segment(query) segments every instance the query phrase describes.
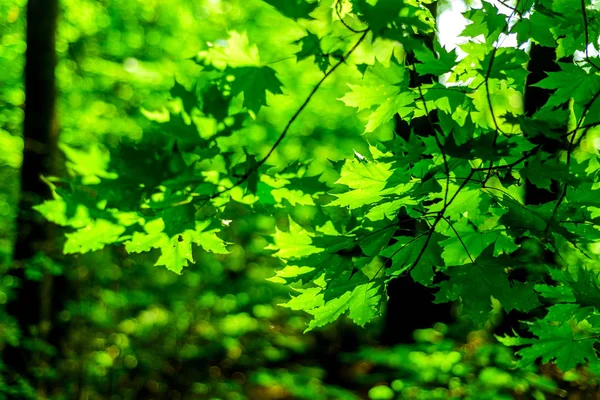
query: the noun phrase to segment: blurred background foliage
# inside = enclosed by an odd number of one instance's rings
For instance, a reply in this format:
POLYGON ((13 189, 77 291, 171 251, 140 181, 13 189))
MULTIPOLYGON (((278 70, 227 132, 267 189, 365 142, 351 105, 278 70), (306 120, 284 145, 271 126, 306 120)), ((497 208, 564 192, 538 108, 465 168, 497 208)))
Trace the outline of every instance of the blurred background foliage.
MULTIPOLYGON (((558 374, 553 370, 511 371, 512 352, 494 343, 487 332, 471 332, 467 337, 449 338, 446 325, 415 332, 415 343, 386 348, 377 344, 380 327, 375 324, 363 330, 341 321, 323 330, 304 335, 306 317, 276 305, 289 299, 285 287, 268 282, 279 262, 264 253, 265 241, 261 234, 273 228, 276 216, 269 218, 249 215, 229 231, 232 253, 224 256, 202 253, 196 255, 197 263, 181 276, 154 265, 155 254, 129 256, 120 249, 110 248, 83 256, 67 257, 59 265, 41 256, 29 264, 26 279, 38 280, 43 274, 64 275, 69 285, 64 310, 54 310, 62 322, 63 346, 56 349, 40 341, 30 345, 54 361, 41 364, 34 382, 0 380, 0 398, 37 399, 46 387, 45 397, 55 399, 382 399, 542 399, 565 395, 565 387, 595 387, 594 377, 558 374)), ((125 141, 140 141, 142 133, 157 127, 148 117, 160 118, 176 80, 186 87, 192 80, 197 66, 189 59, 213 46, 222 46, 232 32, 247 35, 249 42, 258 45, 262 61, 276 70, 285 92, 252 122, 229 139, 247 147, 251 153, 264 153, 278 136, 283 125, 322 74, 309 59, 296 63, 295 57, 281 58, 281 54, 293 54, 309 20, 295 23, 261 0, 61 0, 57 39, 57 120, 61 142, 69 157, 87 157, 91 165, 108 157, 106 149, 125 141)), ((20 282, 5 273, 10 270, 23 147, 22 126, 24 112, 25 0, 0 0, 0 262, 4 276, 0 280, 0 305, 7 304, 20 282)), ((362 126, 354 110, 328 99, 341 97, 356 73, 342 66, 315 96, 270 163, 284 165, 295 160, 312 161, 311 168, 321 171, 323 162, 351 157, 354 151, 366 152, 367 141, 391 135, 390 129, 374 132, 364 139, 362 126)), ((0 347, 23 345, 14 317, 0 310, 0 347)), ((282 210, 282 216, 291 211, 298 220, 311 217, 311 207, 296 207, 282 210)), ((61 235, 56 236, 56 248, 62 248, 61 235)))

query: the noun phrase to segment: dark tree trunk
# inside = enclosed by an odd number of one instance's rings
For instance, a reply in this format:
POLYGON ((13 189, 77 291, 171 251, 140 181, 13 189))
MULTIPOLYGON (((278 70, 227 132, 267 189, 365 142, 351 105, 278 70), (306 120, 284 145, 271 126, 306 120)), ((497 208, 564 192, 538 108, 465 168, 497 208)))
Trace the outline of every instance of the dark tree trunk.
MULTIPOLYGON (((381 339, 382 344, 391 345, 399 343, 408 343, 413 341, 413 331, 417 329, 429 328, 438 322, 448 322, 451 318, 452 304, 433 304, 435 290, 414 282, 410 275, 405 275, 395 279, 388 284, 387 291, 388 299, 381 339)), ((435 112, 431 112, 428 117, 413 118, 409 124, 397 115, 395 117, 395 133, 406 141, 415 133, 421 136, 436 135, 430 123, 437 123, 437 116, 435 112)), ((400 222, 398 227, 403 236, 410 232, 412 236, 416 235, 419 229, 417 220, 408 218, 406 214, 401 212, 398 218, 400 222)), ((433 83, 435 79, 434 75, 419 76, 413 69, 410 74, 410 80, 409 87, 415 88, 423 84, 433 83)), ((435 34, 423 36, 423 42, 434 52, 435 34)), ((409 52, 406 59, 406 65, 414 65, 415 61, 414 54, 409 52)), ((435 19, 437 3, 432 3, 430 10, 435 19)))
MULTIPOLYGON (((532 86, 546 77, 548 72, 557 72, 561 70, 556 60, 556 52, 554 48, 544 47, 533 43, 530 52, 530 61, 528 65, 529 74, 526 82, 526 86, 524 98, 524 111, 526 116, 530 117, 544 105, 545 105, 551 94, 550 90, 532 86)), ((551 191, 544 190, 539 188, 527 181, 525 192, 525 203, 528 205, 534 205, 543 204, 557 199, 558 186, 558 182, 554 181, 552 183, 551 191)), ((541 139, 544 151, 551 153, 555 153, 564 148, 565 143, 560 141, 554 141, 541 139)))
MULTIPOLYGON (((532 117, 534 113, 544 106, 552 94, 549 90, 532 86, 547 77, 547 73, 560 71, 560 67, 557 62, 555 49, 532 44, 528 66, 528 73, 524 96, 524 112, 527 117, 532 117)), ((526 205, 539 205, 557 200, 560 184, 552 179, 551 190, 540 189, 527 180, 525 184, 525 192, 524 197, 526 205)), ((515 331, 524 336, 529 336, 528 330, 523 330, 519 321, 527 319, 528 314, 514 310, 505 315, 501 323, 495 328, 494 333, 500 335, 511 334, 515 331)), ((565 142, 552 141, 542 137, 535 143, 542 145, 543 151, 553 154, 565 149, 565 142)), ((552 251, 541 249, 541 255, 545 263, 551 264, 555 262, 555 255, 552 251)), ((526 281, 528 273, 527 269, 520 269, 511 278, 520 281, 526 281)), ((566 125, 563 131, 567 131, 566 125)))
MULTIPOLYGON (((32 368, 43 367, 47 361, 40 353, 22 346, 25 340, 40 339, 55 345, 57 338, 51 334, 51 328, 54 322, 53 288, 54 282, 50 275, 45 276, 39 281, 25 279, 25 271, 27 260, 40 253, 53 257, 56 252, 52 245, 54 238, 51 226, 37 213, 32 210, 32 206, 51 196, 48 186, 39 178, 56 174, 54 159, 57 151, 57 130, 55 122, 55 36, 58 11, 58 0, 29 0, 27 7, 27 43, 25 73, 25 84, 24 151, 21 172, 21 192, 17 222, 17 235, 14 254, 14 275, 20 282, 15 298, 7 307, 8 312, 18 320, 22 335, 20 347, 4 349, 4 360, 13 379, 20 377, 33 381, 32 368)), ((37 385, 42 397, 45 391, 43 385, 37 385)))

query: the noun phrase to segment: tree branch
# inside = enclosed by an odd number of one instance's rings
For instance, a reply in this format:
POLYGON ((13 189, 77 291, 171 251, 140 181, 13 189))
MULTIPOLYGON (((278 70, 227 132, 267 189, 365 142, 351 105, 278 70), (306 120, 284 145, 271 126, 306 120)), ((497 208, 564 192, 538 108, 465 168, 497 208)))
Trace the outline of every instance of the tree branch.
POLYGON ((276 141, 265 156, 261 159, 243 175, 240 178, 236 183, 229 187, 217 192, 210 196, 202 198, 201 200, 210 200, 218 197, 223 194, 232 190, 248 180, 269 158, 277 148, 289 132, 289 129, 309 103, 314 95, 329 76, 343 63, 348 59, 351 54, 355 51, 365 38, 369 30, 363 32, 361 36, 348 52, 327 72, 315 86, 302 104, 290 119, 276 141))

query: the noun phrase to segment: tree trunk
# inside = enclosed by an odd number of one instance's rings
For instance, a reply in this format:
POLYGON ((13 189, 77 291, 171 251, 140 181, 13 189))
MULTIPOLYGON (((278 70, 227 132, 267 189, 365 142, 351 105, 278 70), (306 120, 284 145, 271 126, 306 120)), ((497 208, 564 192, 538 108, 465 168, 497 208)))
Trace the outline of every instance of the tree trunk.
MULTIPOLYGON (((556 52, 554 48, 544 47, 533 43, 530 52, 530 61, 528 65, 529 74, 527 79, 524 100, 524 111, 526 116, 530 117, 546 103, 550 97, 551 93, 550 90, 532 86, 547 77, 547 72, 557 72, 561 70, 556 59, 556 52)), ((525 204, 530 205, 541 204, 556 200, 558 196, 558 182, 554 181, 552 183, 551 191, 538 188, 527 180, 525 192, 525 204)), ((550 153, 555 153, 561 150, 565 146, 566 142, 552 141, 548 139, 542 139, 543 150, 550 153)))
MULTIPOLYGON (((532 117, 534 113, 544 106, 552 94, 549 90, 532 86, 547 77, 547 72, 556 72, 561 70, 556 59, 556 52, 554 48, 540 46, 533 43, 530 52, 530 58, 524 96, 524 114, 528 117, 532 117)), ((552 179, 551 190, 540 189, 527 180, 525 184, 524 201, 526 205, 539 205, 557 200, 560 183, 552 179)), ((501 323, 495 328, 494 333, 498 335, 511 334, 515 331, 525 336, 529 335, 528 330, 521 330, 520 321, 531 315, 513 310, 505 315, 501 323)), ((566 142, 554 141, 541 137, 536 144, 541 144, 544 151, 555 154, 565 148, 566 142)), ((555 255, 552 251, 541 249, 541 255, 545 262, 549 264, 555 263, 555 255)), ((522 269, 511 275, 511 278, 520 281, 527 281, 528 270, 522 269)), ((568 131, 565 125, 564 132, 568 131)))
MULTIPOLYGON (((55 36, 58 11, 58 0, 29 0, 27 7, 27 43, 25 73, 25 111, 23 137, 24 141, 24 151, 21 172, 21 192, 17 222, 17 235, 14 254, 14 275, 21 284, 15 294, 15 299, 7 305, 7 311, 18 320, 21 331, 21 342, 19 348, 7 348, 4 352, 4 361, 11 373, 13 379, 24 378, 34 381, 33 368, 43 367, 45 357, 37 351, 23 344, 35 339, 43 340, 55 345, 57 338, 50 335, 53 322, 53 277, 47 274, 39 281, 25 279, 25 271, 28 260, 40 253, 53 257, 57 251, 52 245, 55 236, 49 223, 40 215, 32 210, 32 206, 50 197, 51 193, 48 187, 40 178, 44 176, 57 175, 54 161, 57 150, 57 140, 58 132, 55 122, 55 36)), ((45 396, 43 385, 38 385, 39 396, 45 396)))
MULTIPOLYGON (((410 275, 405 275, 395 279, 388 284, 387 291, 388 299, 381 340, 382 344, 391 345, 399 343, 407 343, 413 341, 413 330, 418 329, 429 328, 437 322, 449 322, 451 318, 452 304, 433 304, 435 290, 414 282, 410 275)), ((428 115, 412 119, 409 124, 403 120, 396 114, 395 119, 395 133, 407 142, 413 132, 418 132, 420 136, 435 135, 430 122, 437 123, 437 116, 435 110, 428 115)), ((417 220, 409 218, 401 212, 398 218, 400 222, 398 227, 403 236, 410 232, 412 236, 416 235, 419 228, 417 220)), ((414 68, 410 73, 410 80, 409 87, 415 88, 423 84, 433 83, 435 78, 432 74, 419 77, 414 68)), ((423 37, 423 42, 434 52, 435 33, 423 37)), ((414 54, 409 52, 406 58, 406 65, 414 65, 415 60, 414 54)), ((437 2, 430 5, 430 11, 435 19, 437 16, 437 2)))

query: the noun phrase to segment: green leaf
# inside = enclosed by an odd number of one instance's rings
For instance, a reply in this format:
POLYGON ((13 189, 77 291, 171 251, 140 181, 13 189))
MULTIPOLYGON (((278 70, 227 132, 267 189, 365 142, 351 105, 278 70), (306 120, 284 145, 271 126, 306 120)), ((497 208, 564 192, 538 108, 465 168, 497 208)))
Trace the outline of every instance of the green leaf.
POLYGON ((294 19, 298 19, 302 18, 307 19, 311 19, 309 15, 318 5, 318 1, 310 2, 303 0, 263 0, 277 9, 280 13, 289 18, 294 19))
POLYGON ((582 68, 574 64, 570 64, 560 63, 561 72, 549 72, 546 78, 534 85, 544 89, 556 90, 548 102, 546 106, 557 106, 568 101, 569 99, 573 98, 577 104, 583 105, 590 101, 594 95, 600 91, 600 75, 593 73, 588 73, 582 68))
POLYGON ((363 14, 364 21, 368 23, 369 27, 374 33, 376 35, 381 35, 383 30, 391 23, 396 21, 400 12, 403 7, 403 4, 393 0, 378 0, 373 6, 373 2, 368 2, 364 0, 352 0, 354 7, 354 9, 363 14))
POLYGON ((379 254, 382 249, 388 244, 390 240, 393 236, 395 231, 395 225, 390 226, 389 221, 384 221, 386 224, 384 228, 377 228, 373 233, 368 233, 360 243, 360 246, 366 256, 375 256, 379 254))
POLYGON ((322 288, 318 287, 302 289, 294 289, 301 293, 294 297, 286 303, 280 305, 297 311, 300 310, 310 310, 321 306, 324 304, 323 297, 322 288))
POLYGON ((81 204, 74 204, 70 205, 63 199, 59 197, 53 200, 47 200, 40 204, 33 207, 33 209, 39 212, 48 220, 60 226, 70 226, 76 228, 81 228, 90 223, 90 216, 87 208, 81 204))
POLYGON ((446 233, 451 236, 447 239, 443 240, 440 245, 443 249, 442 256, 446 266, 455 266, 469 263, 469 260, 476 260, 483 251, 491 244, 496 242, 500 237, 502 233, 500 230, 494 231, 476 231, 472 225, 462 218, 459 222, 451 224, 454 229, 448 229, 446 233))
POLYGON ((418 265, 410 271, 413 279, 425 285, 431 283, 433 276, 434 267, 442 265, 441 255, 441 249, 438 243, 443 236, 433 233, 428 241, 427 235, 423 235, 416 237, 402 236, 395 238, 397 242, 381 251, 380 255, 392 259, 392 264, 386 273, 389 276, 396 276, 413 267, 415 262, 418 260, 418 265))
POLYGON ((508 346, 529 345, 516 353, 521 357, 519 365, 523 367, 533 363, 536 359, 540 358, 545 363, 555 359, 558 367, 565 372, 575 367, 580 364, 584 364, 588 360, 592 360, 596 358, 596 352, 594 348, 597 338, 592 338, 578 337, 568 323, 563 323, 559 325, 551 325, 543 322, 539 322, 531 326, 530 330, 539 338, 535 339, 527 339, 515 337, 496 338, 502 343, 508 346))
POLYGON ((383 103, 372 112, 369 118, 365 131, 368 132, 372 132, 377 128, 392 119, 395 114, 399 114, 402 119, 406 118, 414 111, 415 95, 410 92, 401 92, 386 98, 383 103))
POLYGON ((342 167, 339 178, 335 183, 341 185, 346 185, 350 190, 341 194, 336 194, 337 199, 329 204, 331 206, 344 206, 352 208, 356 208, 377 202, 382 199, 382 192, 385 188, 387 184, 387 179, 392 175, 390 163, 375 161, 371 162, 366 160, 362 161, 352 159, 346 161, 342 167))
POLYGON ((314 56, 314 61, 321 71, 324 73, 326 72, 329 66, 329 57, 322 52, 320 45, 320 41, 317 35, 310 32, 302 38, 295 42, 301 45, 301 49, 296 54, 297 60, 300 61, 314 56))
POLYGON ((300 258, 324 251, 312 244, 311 234, 307 232, 304 228, 289 218, 289 230, 286 232, 277 228, 274 236, 273 237, 274 243, 267 246, 266 250, 276 250, 273 256, 289 259, 300 258))
POLYGON ((108 244, 116 243, 121 235, 125 232, 126 228, 122 226, 103 219, 99 219, 90 223, 86 226, 72 233, 66 233, 67 242, 65 242, 64 249, 65 254, 85 253, 102 249, 108 244))
POLYGON ((379 312, 378 306, 380 305, 381 297, 381 286, 373 282, 359 285, 355 288, 349 303, 349 316, 357 325, 362 326, 371 321, 379 312))
POLYGON ((404 118, 411 114, 414 108, 415 96, 412 92, 406 90, 407 84, 407 78, 406 69, 392 61, 387 69, 383 64, 376 62, 373 66, 368 67, 363 78, 363 85, 358 85, 348 84, 352 91, 345 94, 340 100, 344 102, 347 106, 356 107, 360 110, 376 107, 370 115, 365 132, 370 132, 388 121, 397 113, 404 118))
POLYGON ((556 20, 552 17, 540 12, 536 9, 530 18, 529 32, 528 30, 527 34, 532 36, 530 37, 538 43, 543 46, 550 47, 556 47, 556 41, 550 29, 550 27, 554 26, 556 20))
POLYGON ((155 265, 162 265, 174 272, 180 274, 183 268, 194 262, 192 250, 192 243, 201 246, 205 251, 217 254, 225 254, 229 253, 223 240, 216 235, 217 229, 207 229, 211 226, 209 220, 201 221, 185 220, 185 214, 180 212, 186 207, 176 207, 166 211, 163 217, 149 222, 144 225, 145 232, 134 232, 130 240, 125 242, 126 250, 131 253, 139 253, 148 251, 152 249, 160 249, 161 254, 155 265))
POLYGON ((188 234, 182 234, 170 238, 164 237, 160 243, 161 255, 155 265, 162 265, 179 275, 184 267, 188 266, 189 262, 194 262, 192 254, 191 241, 188 234))
POLYGON ((531 158, 526 166, 521 170, 520 174, 536 186, 543 189, 550 190, 552 180, 556 180, 560 182, 568 182, 569 178, 570 178, 567 165, 560 163, 555 159, 553 159, 543 162, 540 155, 536 155, 535 157, 531 158))
POLYGON ((338 297, 329 300, 322 305, 307 311, 314 317, 305 331, 306 332, 333 322, 350 309, 349 316, 358 325, 363 326, 374 318, 378 313, 378 307, 381 297, 381 289, 380 285, 374 282, 369 282, 350 287, 338 297))
POLYGON ((369 66, 366 70, 363 77, 361 85, 347 84, 352 90, 344 95, 340 100, 350 107, 356 107, 360 111, 364 109, 368 109, 384 102, 390 97, 399 93, 400 89, 407 79, 405 68, 397 63, 392 61, 388 67, 376 61, 373 66, 369 66))
POLYGON ((492 305, 491 296, 497 299, 507 311, 514 309, 526 312, 540 305, 531 284, 519 285, 511 284, 508 279, 508 275, 505 268, 511 264, 510 258, 491 258, 491 246, 475 264, 468 264, 448 268, 443 272, 450 277, 438 285, 440 289, 436 296, 436 302, 444 302, 462 299, 463 313, 477 326, 481 326, 488 320, 492 305))
POLYGON ((482 2, 482 9, 472 9, 463 15, 471 21, 461 33, 460 35, 466 37, 477 37, 481 35, 485 38, 486 43, 490 44, 496 41, 506 26, 506 18, 503 14, 499 13, 497 8, 490 3, 482 2))
POLYGON ((257 114, 263 106, 267 106, 266 97, 266 92, 268 91, 274 94, 283 94, 281 89, 282 83, 276 78, 276 73, 272 68, 265 66, 260 67, 246 67, 232 68, 227 70, 228 73, 234 76, 234 81, 231 83, 233 95, 244 94, 243 106, 257 114))
POLYGON ((181 100, 183 108, 186 113, 191 114, 192 109, 198 106, 198 99, 196 93, 195 85, 188 89, 180 83, 176 81, 173 87, 171 88, 170 93, 173 98, 178 98, 181 100))
POLYGON ((442 48, 437 49, 439 55, 437 56, 429 49, 425 45, 414 50, 415 55, 418 61, 421 61, 415 65, 417 72, 421 75, 433 74, 434 75, 439 76, 451 71, 456 62, 457 56, 454 50, 449 52, 442 48))
POLYGON ((190 235, 190 240, 194 243, 202 247, 205 251, 217 254, 229 254, 225 242, 221 238, 217 236, 218 229, 208 229, 212 221, 207 220, 205 221, 196 221, 195 231, 187 231, 190 235))

